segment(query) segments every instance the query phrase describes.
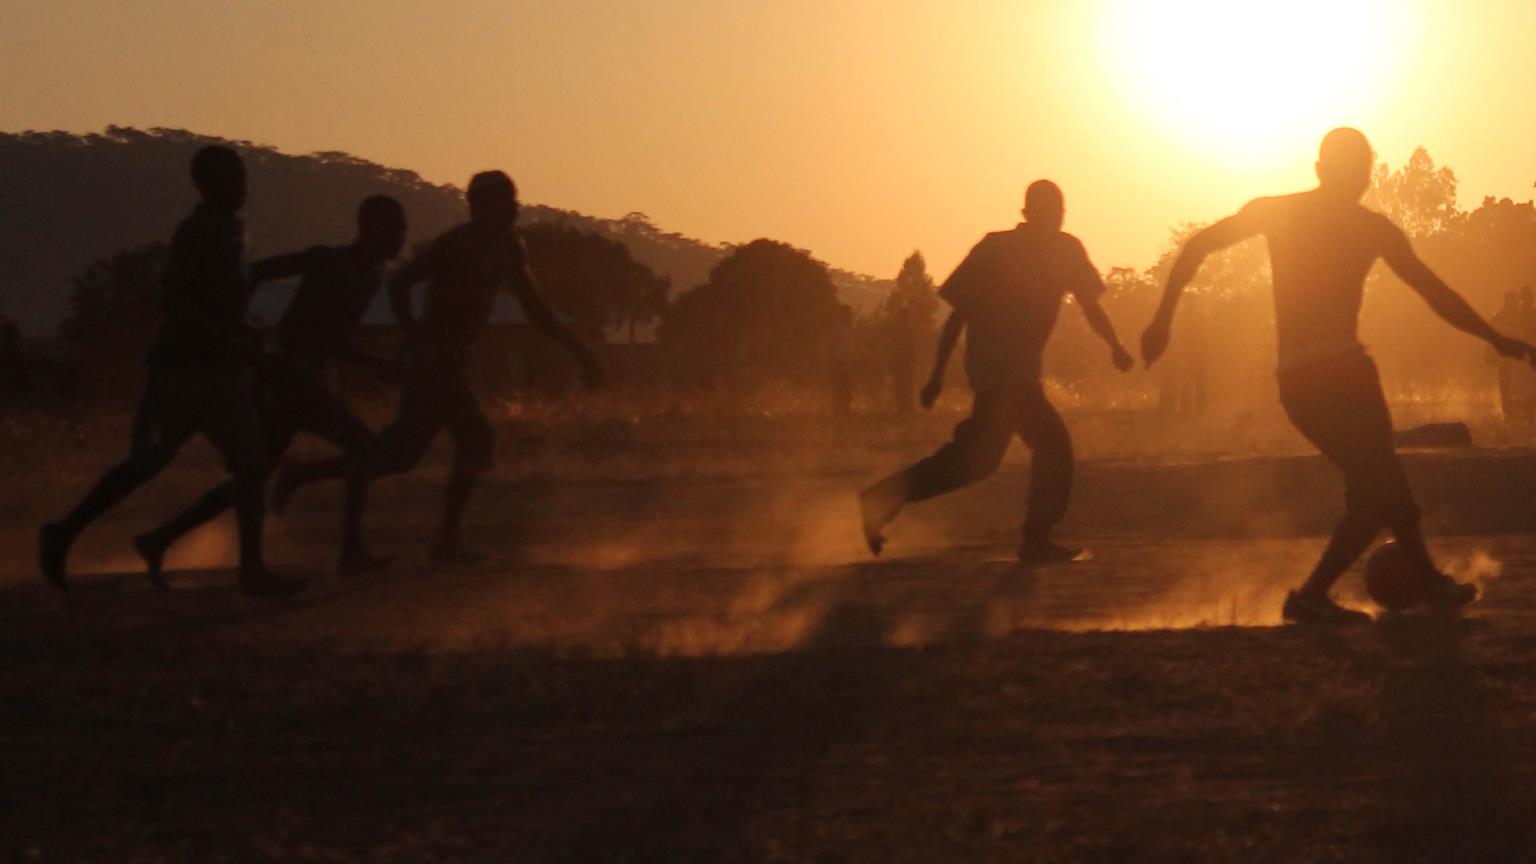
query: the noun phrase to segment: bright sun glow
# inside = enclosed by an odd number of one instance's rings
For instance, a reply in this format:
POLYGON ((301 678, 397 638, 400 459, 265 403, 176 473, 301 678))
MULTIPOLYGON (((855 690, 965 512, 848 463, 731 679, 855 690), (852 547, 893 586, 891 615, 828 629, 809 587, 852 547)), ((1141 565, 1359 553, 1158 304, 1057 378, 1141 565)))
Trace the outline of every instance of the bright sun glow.
POLYGON ((1332 126, 1360 124, 1387 91, 1404 53, 1404 26, 1413 4, 1387 0, 1107 0, 1103 24, 1112 63, 1136 112, 1211 157, 1237 164, 1259 164, 1301 146, 1311 147, 1332 126))

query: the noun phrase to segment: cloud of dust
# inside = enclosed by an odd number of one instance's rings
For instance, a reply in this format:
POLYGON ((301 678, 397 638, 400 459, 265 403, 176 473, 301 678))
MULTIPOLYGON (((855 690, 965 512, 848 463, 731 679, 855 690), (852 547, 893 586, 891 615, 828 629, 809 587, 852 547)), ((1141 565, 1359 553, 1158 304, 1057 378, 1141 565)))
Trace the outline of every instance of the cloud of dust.
MULTIPOLYGON (((235 566, 238 561, 238 537, 234 526, 229 519, 219 519, 189 534, 172 547, 165 560, 166 571, 223 569, 235 566)), ((144 560, 125 543, 115 542, 110 549, 95 545, 81 547, 71 561, 72 570, 81 574, 136 573, 144 570, 144 560)))
MULTIPOLYGON (((831 491, 826 487, 785 484, 737 500, 713 502, 704 514, 609 520, 600 526, 584 525, 579 541, 541 544, 526 551, 528 564, 545 575, 527 579, 509 578, 493 598, 480 598, 435 629, 431 641, 452 649, 510 640, 517 644, 609 654, 643 653, 664 656, 702 656, 784 652, 801 647, 822 631, 827 614, 844 601, 849 565, 869 559, 860 532, 855 489, 831 491)), ((916 529, 909 539, 920 543, 932 540, 916 529)))
POLYGON ((1486 591, 1487 587, 1502 576, 1504 568, 1503 562, 1493 557, 1487 550, 1479 549, 1462 556, 1454 556, 1443 561, 1443 568, 1447 574, 1460 581, 1470 582, 1478 587, 1480 592, 1486 591))

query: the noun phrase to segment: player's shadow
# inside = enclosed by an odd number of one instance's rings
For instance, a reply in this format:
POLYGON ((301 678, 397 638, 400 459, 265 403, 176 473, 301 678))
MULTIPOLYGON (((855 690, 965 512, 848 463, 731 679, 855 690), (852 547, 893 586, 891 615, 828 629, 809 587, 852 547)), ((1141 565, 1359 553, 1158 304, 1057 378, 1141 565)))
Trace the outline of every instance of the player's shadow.
POLYGON ((1376 626, 1391 655, 1380 672, 1381 757, 1388 775, 1381 798, 1382 811, 1372 839, 1388 861, 1527 861, 1532 851, 1529 818, 1529 796, 1521 791, 1510 748, 1490 716, 1490 695, 1481 671, 1462 657, 1463 640, 1482 626, 1481 622, 1457 618, 1401 617, 1382 620, 1376 626))
POLYGON ((809 581, 793 586, 777 600, 772 611, 781 614, 797 608, 816 609, 820 617, 797 650, 814 653, 819 652, 925 645, 955 646, 977 644, 1010 632, 1017 608, 1027 606, 1037 592, 1037 573, 1008 562, 917 558, 898 559, 859 565, 848 579, 809 581))
POLYGON ((295 597, 283 600, 251 599, 240 594, 237 570, 233 568, 192 568, 166 572, 169 590, 151 588, 141 571, 118 571, 92 574, 74 581, 66 596, 35 583, 10 586, 0 591, 0 623, 9 619, 27 633, 60 635, 76 631, 97 644, 153 633, 154 639, 193 639, 232 628, 280 619, 307 610, 316 610, 347 603, 353 596, 377 590, 380 578, 340 580, 315 576, 315 584, 295 597))

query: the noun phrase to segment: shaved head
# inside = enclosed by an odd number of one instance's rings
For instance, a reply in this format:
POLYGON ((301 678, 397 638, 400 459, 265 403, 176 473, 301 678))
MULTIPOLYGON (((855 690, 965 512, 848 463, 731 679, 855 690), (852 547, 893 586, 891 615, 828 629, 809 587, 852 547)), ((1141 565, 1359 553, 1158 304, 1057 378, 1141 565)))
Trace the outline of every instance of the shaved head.
POLYGON ((1028 187, 1025 194, 1024 211, 1027 220, 1031 223, 1059 229, 1064 219, 1064 195, 1059 186, 1050 180, 1037 180, 1028 187))
POLYGON ((1359 198, 1369 188, 1371 173, 1375 158, 1373 149, 1365 135, 1358 130, 1347 127, 1341 127, 1329 132, 1322 141, 1316 168, 1319 180, 1323 187, 1349 193, 1359 198))

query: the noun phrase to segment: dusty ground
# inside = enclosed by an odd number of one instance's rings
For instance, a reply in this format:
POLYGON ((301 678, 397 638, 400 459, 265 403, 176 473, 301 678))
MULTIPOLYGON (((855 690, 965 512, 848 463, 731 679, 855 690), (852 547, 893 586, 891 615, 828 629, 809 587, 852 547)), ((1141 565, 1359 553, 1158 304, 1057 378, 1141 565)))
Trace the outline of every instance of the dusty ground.
POLYGON ((433 570, 422 557, 441 469, 379 487, 374 545, 403 556, 384 578, 345 583, 329 576, 335 496, 316 491, 273 528, 273 560, 317 578, 313 591, 291 604, 250 604, 231 590, 227 526, 189 539, 172 594, 149 592, 123 541, 214 475, 199 453, 81 542, 79 594, 68 607, 33 584, 27 537, 37 519, 76 495, 93 466, 12 462, 3 534, 12 553, 0 575, 0 855, 9 860, 934 861, 1511 861, 1532 858, 1536 731, 1536 452, 1512 449, 1414 455, 1409 462, 1443 560, 1486 585, 1487 597, 1464 622, 1402 619, 1333 635, 1277 626, 1279 598, 1307 567, 1338 508, 1336 484, 1319 461, 1288 457, 1086 462, 1067 535, 1094 547, 1094 561, 1025 575, 1008 566, 1025 469, 1017 464, 975 490, 912 511, 897 524, 887 561, 861 556, 848 493, 932 441, 884 441, 861 457, 758 440, 732 460, 691 460, 616 433, 602 460, 529 450, 487 485, 471 532, 497 559, 475 570, 433 570))

